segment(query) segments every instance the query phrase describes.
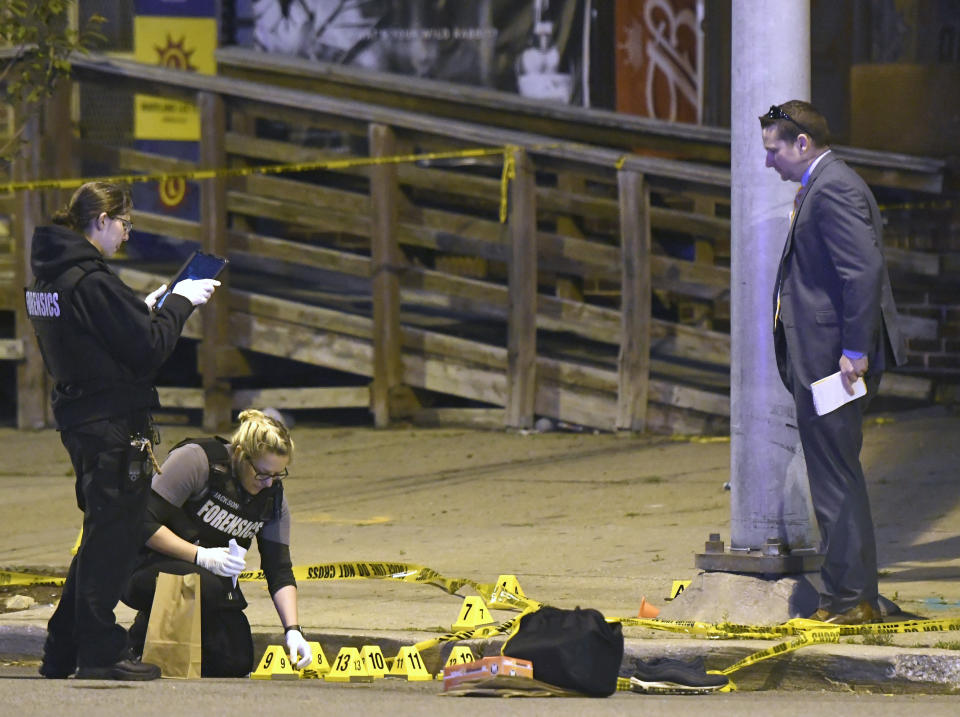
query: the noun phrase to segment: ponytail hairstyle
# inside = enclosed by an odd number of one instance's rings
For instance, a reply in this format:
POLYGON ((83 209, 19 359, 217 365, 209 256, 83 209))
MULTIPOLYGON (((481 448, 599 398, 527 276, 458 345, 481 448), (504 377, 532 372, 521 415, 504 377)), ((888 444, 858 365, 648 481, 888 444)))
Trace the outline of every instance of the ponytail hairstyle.
POLYGON ((262 457, 266 452, 282 456, 287 456, 292 462, 294 447, 293 441, 285 425, 257 409, 249 409, 240 413, 238 417, 240 424, 232 436, 230 442, 237 457, 241 454, 252 460, 262 457))
POLYGON ((112 183, 93 181, 81 185, 73 194, 67 206, 56 213, 52 219, 54 224, 64 226, 80 234, 85 234, 92 224, 103 212, 112 218, 130 212, 133 206, 132 198, 128 189, 112 183))

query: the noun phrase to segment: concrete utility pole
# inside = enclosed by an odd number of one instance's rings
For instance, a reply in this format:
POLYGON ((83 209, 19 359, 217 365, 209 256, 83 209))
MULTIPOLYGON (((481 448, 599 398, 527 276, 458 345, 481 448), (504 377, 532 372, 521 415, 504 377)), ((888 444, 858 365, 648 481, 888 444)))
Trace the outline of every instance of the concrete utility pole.
POLYGON ((794 403, 778 377, 773 348, 771 300, 776 271, 788 228, 788 218, 797 185, 783 182, 773 170, 766 168, 758 117, 773 104, 810 97, 810 0, 764 3, 747 0, 732 0, 732 140, 731 163, 732 206, 731 377, 731 550, 735 554, 746 549, 763 549, 769 538, 778 538, 792 548, 816 547, 817 538, 810 523, 809 494, 795 423, 794 403))

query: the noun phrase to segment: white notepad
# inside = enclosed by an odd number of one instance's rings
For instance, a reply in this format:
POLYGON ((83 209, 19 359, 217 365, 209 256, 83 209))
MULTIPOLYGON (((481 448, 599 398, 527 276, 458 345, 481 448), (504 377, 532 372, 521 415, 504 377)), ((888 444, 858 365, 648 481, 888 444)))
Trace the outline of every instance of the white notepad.
POLYGON ((853 384, 854 395, 847 393, 843 386, 840 371, 811 383, 814 405, 818 415, 823 415, 833 411, 850 401, 860 398, 866 394, 866 386, 862 377, 858 378, 853 384))

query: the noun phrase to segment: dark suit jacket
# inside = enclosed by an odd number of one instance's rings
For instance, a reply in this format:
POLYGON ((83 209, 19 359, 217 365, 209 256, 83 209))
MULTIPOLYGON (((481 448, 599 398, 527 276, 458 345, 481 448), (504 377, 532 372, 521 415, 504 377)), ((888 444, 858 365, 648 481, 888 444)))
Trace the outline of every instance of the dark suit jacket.
POLYGON ((832 152, 822 159, 811 174, 787 236, 774 289, 774 307, 780 292, 780 319, 774 327, 776 357, 781 377, 788 390, 792 390, 792 382, 798 379, 804 386, 839 370, 838 363, 843 349, 863 352, 869 356, 868 374, 876 374, 903 361, 904 349, 888 275, 882 252, 882 219, 873 195, 862 178, 832 152))

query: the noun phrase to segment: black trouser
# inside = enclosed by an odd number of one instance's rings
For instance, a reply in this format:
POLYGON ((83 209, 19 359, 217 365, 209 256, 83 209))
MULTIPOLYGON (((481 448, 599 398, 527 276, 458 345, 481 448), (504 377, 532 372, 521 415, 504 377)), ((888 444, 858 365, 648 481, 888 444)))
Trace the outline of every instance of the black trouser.
POLYGON ((859 457, 862 444, 863 415, 880 382, 880 375, 869 375, 865 378, 868 394, 863 398, 848 402, 833 412, 818 417, 813 405, 811 391, 795 380, 793 391, 797 412, 797 422, 806 463, 812 501, 821 532, 824 561, 821 571, 823 587, 818 606, 834 613, 846 612, 864 600, 877 608, 878 586, 876 544, 867 488, 859 457))
POLYGON ((219 576, 194 564, 160 555, 151 551, 141 564, 136 567, 123 594, 123 602, 140 611, 129 633, 130 646, 136 654, 142 653, 156 588, 157 577, 160 572, 178 575, 197 573, 201 578, 200 591, 202 652, 201 674, 205 677, 245 677, 253 667, 253 643, 249 625, 242 611, 248 605, 239 587, 233 587, 231 579, 219 576))
POLYGON ((60 601, 48 624, 48 634, 44 650, 44 662, 67 670, 73 666, 96 667, 109 665, 127 656, 126 631, 116 623, 114 612, 142 541, 142 530, 151 472, 150 464, 141 465, 142 455, 130 445, 134 435, 147 435, 150 419, 148 413, 87 423, 61 432, 61 439, 69 454, 76 474, 76 495, 78 507, 83 511, 83 533, 78 551, 71 563, 60 601))

